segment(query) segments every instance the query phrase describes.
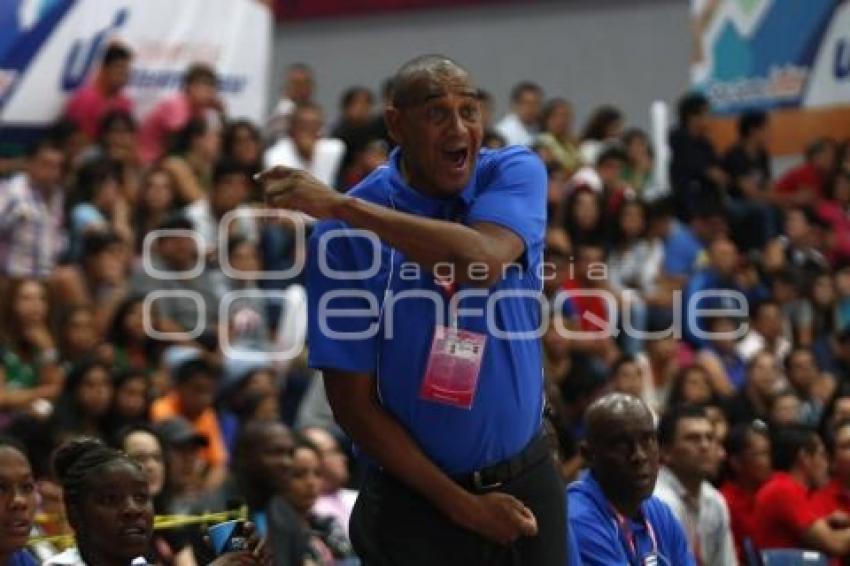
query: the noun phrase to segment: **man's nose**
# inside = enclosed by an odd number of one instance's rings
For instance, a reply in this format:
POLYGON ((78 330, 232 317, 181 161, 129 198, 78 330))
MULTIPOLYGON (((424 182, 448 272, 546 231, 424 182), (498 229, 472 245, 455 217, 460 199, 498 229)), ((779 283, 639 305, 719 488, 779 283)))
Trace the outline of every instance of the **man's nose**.
POLYGON ((14 489, 10 503, 9 508, 13 510, 25 509, 30 506, 31 498, 31 494, 20 487, 14 489))

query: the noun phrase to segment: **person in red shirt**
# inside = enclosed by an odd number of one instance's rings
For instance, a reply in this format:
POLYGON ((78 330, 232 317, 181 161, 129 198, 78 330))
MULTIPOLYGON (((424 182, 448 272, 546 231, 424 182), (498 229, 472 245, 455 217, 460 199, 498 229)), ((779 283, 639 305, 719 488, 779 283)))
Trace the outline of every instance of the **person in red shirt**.
POLYGON ((726 445, 727 460, 730 476, 723 484, 720 489, 729 509, 732 532, 738 557, 741 562, 745 562, 744 547, 744 540, 753 538, 756 527, 754 523, 756 504, 756 494, 759 488, 770 479, 772 472, 769 435, 767 427, 759 420, 751 423, 741 423, 732 428, 727 438, 726 445))
POLYGON ((754 542, 759 549, 800 548, 816 550, 838 557, 850 554, 850 528, 836 528, 830 520, 820 516, 808 497, 809 491, 826 483, 828 466, 827 455, 822 441, 815 431, 802 425, 791 425, 779 429, 773 439, 773 464, 777 472, 757 493, 754 520, 754 542))
POLYGON ((811 499, 812 505, 819 516, 832 517, 833 522, 839 522, 843 519, 846 521, 850 515, 850 420, 845 419, 839 422, 831 431, 831 444, 833 476, 828 484, 812 494, 811 499))
POLYGON ((176 135, 187 126, 193 118, 202 118, 207 114, 206 110, 213 110, 223 113, 224 106, 218 96, 218 76, 213 68, 203 63, 195 63, 188 68, 183 78, 183 89, 179 92, 160 101, 143 121, 139 133, 140 155, 144 164, 150 164, 164 155, 173 143, 176 135))
POLYGON ((133 105, 129 97, 123 91, 129 81, 132 53, 127 47, 119 44, 112 44, 106 48, 101 64, 92 80, 77 90, 68 101, 64 112, 65 116, 85 133, 89 141, 98 139, 101 120, 108 112, 121 111, 132 115, 133 105))
POLYGON ((820 138, 811 143, 806 150, 806 162, 786 172, 776 183, 774 187, 774 196, 777 203, 781 206, 811 206, 816 204, 824 195, 825 184, 828 176, 834 169, 836 157, 836 146, 833 140, 826 138, 820 138))

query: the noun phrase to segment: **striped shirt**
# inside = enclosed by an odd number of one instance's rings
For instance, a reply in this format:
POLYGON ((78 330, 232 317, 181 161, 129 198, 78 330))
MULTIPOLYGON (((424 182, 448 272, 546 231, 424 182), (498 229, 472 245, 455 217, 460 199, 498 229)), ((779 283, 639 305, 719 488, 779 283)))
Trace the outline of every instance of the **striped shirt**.
POLYGON ((47 201, 41 193, 33 188, 25 174, 18 174, 0 185, 0 273, 8 277, 45 279, 51 274, 56 264, 57 258, 64 245, 63 214, 63 192, 59 189, 55 189, 47 201))

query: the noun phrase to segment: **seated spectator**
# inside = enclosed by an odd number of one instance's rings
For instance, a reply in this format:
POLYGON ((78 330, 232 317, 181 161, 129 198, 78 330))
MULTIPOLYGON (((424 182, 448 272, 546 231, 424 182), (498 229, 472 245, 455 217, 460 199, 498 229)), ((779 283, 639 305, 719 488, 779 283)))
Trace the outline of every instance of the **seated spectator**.
POLYGON ((115 373, 113 377, 113 395, 112 402, 107 419, 108 425, 107 429, 110 435, 127 427, 136 426, 148 422, 151 400, 151 379, 142 371, 129 369, 115 373))
POLYGON ((199 499, 205 493, 203 475, 204 464, 200 453, 209 447, 209 442, 206 436, 198 433, 185 418, 178 416, 155 423, 152 428, 158 437, 162 439, 165 459, 166 481, 171 489, 165 509, 167 513, 191 513, 199 499))
POLYGON ((621 177, 624 184, 634 192, 635 196, 645 201, 658 197, 662 189, 654 178, 654 172, 653 168, 654 156, 649 138, 643 130, 635 128, 625 132, 622 137, 622 145, 626 153, 627 160, 622 170, 621 177))
POLYGON ((771 179, 770 160, 767 149, 768 133, 768 116, 764 113, 759 111, 743 112, 738 121, 738 142, 727 151, 723 158, 723 167, 729 179, 727 208, 730 212, 736 244, 745 252, 754 249, 761 249, 769 239, 777 235, 779 230, 777 213, 771 201, 771 179))
POLYGON ((336 439, 327 430, 317 427, 311 427, 303 430, 302 434, 314 444, 319 451, 321 463, 321 485, 320 494, 312 510, 315 515, 333 517, 348 532, 349 519, 357 496, 357 491, 345 487, 349 484, 348 458, 336 439))
POLYGON ((775 357, 769 351, 763 351, 753 356, 747 364, 746 380, 744 388, 727 402, 726 409, 729 419, 732 424, 751 422, 756 419, 760 419, 767 423, 771 401, 781 385, 782 380, 775 357))
POLYGON ((772 458, 776 474, 759 489, 756 498, 754 543, 761 549, 799 548, 817 550, 836 557, 846 556, 850 550, 850 530, 843 528, 834 528, 825 517, 819 517, 818 510, 807 497, 809 491, 820 487, 827 482, 828 462, 827 455, 822 441, 814 431, 802 425, 780 428, 775 434, 772 441, 772 458))
POLYGON ((38 563, 36 559, 26 548, 30 534, 33 528, 37 505, 37 494, 33 472, 24 446, 13 438, 0 437, 0 484, 4 500, 0 506, 0 522, 4 527, 0 534, 0 563, 10 566, 36 566, 38 563))
POLYGON ((811 495, 811 503, 818 517, 828 517, 832 515, 850 514, 850 498, 848 498, 848 486, 850 486, 850 420, 841 420, 836 426, 832 427, 828 436, 828 444, 831 455, 831 464, 832 476, 829 482, 811 495))
MULTIPOLYGON (((107 330, 106 337, 108 343, 112 346, 114 367, 118 372, 132 369, 142 372, 151 378, 158 368, 159 355, 162 345, 147 334, 143 322, 143 297, 131 295, 123 300, 116 308, 107 330)), ((152 309, 153 326, 157 328, 156 309, 152 309)))
POLYGON ((783 320, 781 308, 776 301, 768 299, 750 306, 751 328, 738 344, 738 353, 744 360, 749 362, 758 352, 767 351, 773 355, 777 365, 783 363, 791 348, 791 341, 783 334, 783 320))
POLYGON ((62 397, 58 401, 53 421, 53 425, 61 440, 75 436, 89 436, 106 439, 107 416, 112 404, 114 390, 109 366, 96 360, 91 359, 83 361, 69 372, 62 397))
POLYGON ((63 246, 64 232, 62 221, 64 196, 61 184, 65 158, 60 146, 46 138, 33 144, 28 152, 24 171, 0 183, 0 268, 0 283, 6 278, 29 278, 46 279, 52 274, 63 246))
POLYGON ((156 273, 148 273, 144 264, 137 267, 130 278, 129 293, 142 297, 154 291, 162 290, 192 292, 201 298, 200 305, 185 296, 169 296, 157 299, 159 330, 164 332, 183 333, 186 340, 204 331, 214 332, 221 289, 214 271, 207 266, 203 249, 199 249, 195 239, 188 234, 194 232, 191 221, 181 215, 169 218, 160 225, 159 230, 168 231, 183 231, 183 233, 170 233, 156 239, 151 247, 151 256, 146 262, 160 272, 176 274, 190 272, 196 265, 201 264, 200 274, 190 279, 180 279, 174 276, 158 277, 156 273))
POLYGON ((92 162, 105 161, 111 162, 116 168, 119 180, 120 193, 131 207, 137 203, 140 182, 144 172, 138 152, 137 137, 137 125, 131 114, 119 110, 107 112, 100 121, 98 133, 97 144, 90 147, 79 159, 82 169, 92 162))
POLYGON ((572 105, 566 100, 562 98, 555 98, 546 102, 541 113, 541 132, 537 138, 537 143, 547 148, 568 175, 572 175, 580 167, 582 163, 578 148, 578 141, 575 137, 572 130, 573 122, 573 114, 572 105))
POLYGON ((804 286, 809 285, 816 276, 829 270, 829 264, 823 252, 819 230, 829 226, 809 208, 792 207, 786 210, 783 236, 778 237, 768 243, 763 254, 764 270, 771 274, 787 270, 804 286))
MULTIPOLYGON (((291 473, 294 445, 292 434, 283 423, 271 421, 254 421, 241 430, 233 456, 231 474, 226 483, 197 506, 202 511, 223 511, 241 503, 247 505, 250 518, 256 523, 259 535, 266 537, 277 566, 301 566, 308 551, 308 534, 303 529, 298 515, 284 497, 291 473)), ((200 564, 205 557, 198 554, 200 564)))
POLYGON ((112 232, 129 246, 133 245, 135 238, 131 221, 129 204, 119 191, 119 171, 112 162, 96 161, 88 164, 78 172, 77 185, 69 197, 71 206, 69 217, 69 232, 70 242, 68 256, 69 261, 78 261, 82 254, 83 239, 89 234, 95 232, 112 232))
POLYGON ((817 205, 816 211, 818 215, 834 232, 833 240, 828 248, 828 258, 833 266, 839 261, 846 262, 850 259, 850 166, 839 170, 827 184, 824 197, 817 205))
MULTIPOLYGON (((166 464, 165 443, 154 430, 144 425, 137 424, 119 431, 115 446, 141 467, 147 479, 149 491, 155 512, 160 515, 169 514, 171 493, 166 464)), ((187 529, 176 528, 155 532, 153 536, 152 547, 158 561, 170 563, 174 566, 194 566, 196 562, 187 529)))
POLYGON ((227 243, 227 252, 231 276, 225 276, 225 284, 228 292, 237 292, 243 294, 231 302, 227 311, 227 336, 221 336, 221 341, 231 348, 240 348, 260 352, 268 351, 271 347, 270 337, 271 323, 269 299, 259 295, 258 274, 263 269, 257 243, 239 235, 231 236, 227 243))
POLYGON ((713 318, 708 321, 708 330, 712 334, 696 357, 696 362, 700 365, 709 373, 711 384, 725 384, 719 388, 726 391, 730 394, 740 391, 745 385, 746 373, 746 363, 736 350, 736 343, 733 337, 742 324, 729 318, 713 318), (726 384, 730 384, 733 390, 729 390, 726 384))
MULTIPOLYGON (((263 148, 261 132, 252 122, 243 119, 228 123, 224 132, 222 157, 234 162, 248 172, 250 179, 262 170, 262 152, 263 148)), ((254 201, 258 195, 252 190, 252 197, 254 201)))
POLYGON ((185 418, 193 427, 197 433, 207 438, 209 445, 201 452, 201 457, 206 467, 204 484, 207 489, 213 489, 221 485, 226 476, 228 456, 213 403, 218 382, 218 374, 210 365, 199 359, 190 359, 179 364, 174 370, 173 375, 174 387, 172 391, 154 402, 151 408, 151 417, 154 422, 163 421, 178 416, 185 418))
POLYGON ((124 89, 129 82, 132 58, 132 53, 125 45, 111 44, 104 51, 101 62, 92 79, 73 93, 67 102, 64 113, 66 117, 75 123, 86 135, 89 141, 94 141, 98 136, 101 120, 108 112, 117 110, 132 114, 133 104, 124 89))
POLYGON ((48 290, 45 284, 37 280, 25 279, 10 283, 2 299, 4 303, 0 320, 0 385, 0 410, 4 414, 25 412, 46 417, 52 412, 54 402, 58 399, 62 391, 66 373, 59 364, 60 357, 55 340, 49 328, 49 313, 48 290))
POLYGON ((201 118, 210 109, 222 111, 222 104, 218 96, 218 78, 214 69, 205 64, 195 63, 188 68, 183 78, 182 91, 160 101, 147 116, 141 126, 139 134, 140 148, 140 156, 145 164, 150 164, 163 156, 174 143, 176 135, 194 118, 201 118))
POLYGON ((768 422, 772 428, 776 428, 785 426, 802 424, 802 401, 795 391, 789 388, 782 389, 775 393, 769 405, 768 422))
POLYGON ((577 170, 571 178, 569 184, 569 191, 576 191, 582 189, 591 190, 601 198, 603 211, 616 216, 624 199, 628 196, 634 196, 621 182, 622 169, 627 160, 626 153, 617 141, 600 147, 596 161, 577 170))
POLYGON ((218 251, 220 242, 226 242, 231 237, 237 235, 255 242, 259 239, 257 223, 250 207, 246 204, 250 196, 252 180, 249 175, 249 171, 234 161, 220 160, 214 167, 210 192, 185 208, 184 214, 192 222, 194 230, 205 243, 205 251, 212 259, 218 251), (230 220, 226 225, 222 222, 226 215, 230 220))
POLYGON ((324 119, 320 106, 308 104, 297 107, 292 116, 288 138, 284 138, 266 150, 263 159, 265 167, 269 168, 277 165, 304 170, 326 185, 332 187, 336 186, 337 178, 345 149, 344 143, 340 139, 321 137, 324 119))
POLYGON ((729 513, 724 499, 708 480, 716 475, 718 463, 715 451, 715 430, 702 407, 684 405, 672 408, 662 418, 658 428, 658 437, 663 465, 659 472, 654 494, 669 506, 684 528, 691 550, 697 557, 700 564, 722 566, 737 564, 730 527, 729 513))
POLYGON ((667 399, 667 407, 673 408, 682 405, 703 405, 714 402, 716 397, 708 372, 701 366, 696 363, 682 367, 676 374, 667 399))
POLYGON ((109 448, 99 440, 87 438, 68 441, 58 449, 54 457, 54 466, 63 490, 65 508, 75 535, 75 546, 51 558, 44 564, 52 566, 75 564, 99 564, 108 565, 129 564, 148 553, 153 532, 153 506, 146 477, 142 469, 123 452, 109 448))
POLYGON ((334 517, 315 514, 313 510, 320 494, 321 484, 321 458, 319 450, 315 445, 304 437, 297 436, 293 450, 291 470, 284 496, 298 516, 303 531, 308 533, 308 550, 303 560, 322 566, 333 566, 340 560, 353 557, 353 549, 342 525, 338 523, 334 517))
POLYGON ((746 564, 744 543, 748 540, 751 542, 756 530, 755 518, 756 502, 756 493, 761 486, 770 479, 772 472, 770 446, 770 440, 767 427, 759 420, 751 423, 741 423, 732 428, 728 436, 725 447, 727 456, 728 475, 720 490, 728 506, 732 533, 734 538, 737 556, 740 563, 746 564))
POLYGON ((603 200, 600 194, 596 193, 588 187, 583 186, 576 188, 568 194, 564 206, 563 227, 566 231, 573 246, 577 247, 587 244, 591 245, 601 243, 605 235, 605 229, 603 213, 603 200))
POLYGON ((808 426, 815 427, 819 424, 827 401, 831 398, 836 386, 835 380, 831 375, 819 372, 814 354, 809 348, 795 347, 788 355, 785 360, 786 375, 790 386, 799 397, 801 401, 801 415, 802 423, 808 426))
POLYGON ((604 145, 619 140, 623 131, 624 118, 622 112, 615 107, 608 105, 603 105, 593 111, 587 121, 580 137, 579 151, 582 162, 587 165, 596 163, 604 145))
MULTIPOLYGON (((351 178, 352 174, 351 168, 360 155, 370 143, 379 139, 374 137, 374 130, 372 121, 375 98, 371 90, 361 86, 353 86, 344 91, 340 100, 340 119, 331 131, 331 137, 339 139, 345 144, 346 149, 344 157, 340 165, 340 174, 341 180, 351 178)), ((347 188, 353 185, 347 182, 338 184, 343 188, 347 188)))
POLYGON ((313 68, 304 63, 294 63, 286 68, 281 96, 276 103, 264 128, 266 141, 272 145, 289 134, 292 115, 299 104, 312 104, 315 88, 315 80, 313 68))
POLYGON ((613 564, 640 564, 653 559, 660 564, 696 565, 682 527, 667 505, 652 495, 658 473, 659 453, 653 416, 648 407, 637 398, 613 392, 594 402, 585 413, 587 439, 581 448, 589 469, 567 491, 569 522, 576 544, 570 546, 579 550, 581 564, 589 566, 607 566, 613 564))
POLYGON ((774 187, 774 198, 779 205, 785 207, 794 206, 798 207, 813 206, 824 196, 826 182, 836 163, 836 146, 834 141, 826 138, 821 138, 814 141, 806 148, 805 157, 805 162, 787 172, 778 179, 774 187))
POLYGON ((59 352, 63 367, 68 370, 76 363, 90 356, 94 355, 104 360, 108 360, 109 346, 104 344, 98 347, 101 337, 96 327, 93 309, 88 305, 76 305, 67 308, 61 313, 56 333, 59 352))
POLYGON ((211 189, 215 165, 221 154, 222 136, 222 123, 220 113, 210 110, 201 116, 190 120, 178 134, 172 147, 171 155, 162 161, 162 167, 171 174, 175 182, 176 193, 181 204, 189 205, 201 199, 211 189))
POLYGON ((143 250, 143 242, 148 233, 158 228, 169 217, 174 215, 178 210, 178 195, 174 178, 167 170, 156 166, 149 169, 142 182, 133 220, 133 225, 136 232, 136 240, 134 248, 136 254, 141 254, 143 250))
POLYGON ((633 356, 625 355, 619 358, 611 367, 609 382, 612 391, 630 395, 641 399, 645 391, 644 377, 639 366, 633 356))
POLYGON ((720 159, 708 135, 710 108, 708 99, 700 93, 689 93, 680 99, 678 105, 678 127, 670 133, 669 144, 671 153, 670 168, 670 180, 679 215, 689 219, 699 208, 706 206, 721 206, 723 192, 729 187, 729 177, 722 168, 720 159))
POLYGON ((505 140, 507 145, 520 145, 531 146, 534 142, 538 129, 543 96, 543 89, 534 82, 524 81, 516 84, 512 89, 510 98, 511 106, 510 112, 506 115, 496 124, 495 129, 505 140))
MULTIPOLYGON (((732 309, 747 309, 747 301, 735 278, 738 267, 738 251, 732 241, 723 237, 717 237, 708 247, 708 265, 696 272, 686 285, 682 298, 684 330, 684 337, 696 349, 706 346, 707 341, 705 335, 708 331, 708 318, 697 315, 698 311, 732 309)), ((714 384, 719 388, 718 393, 727 396, 734 391, 732 384, 728 382, 714 384)))

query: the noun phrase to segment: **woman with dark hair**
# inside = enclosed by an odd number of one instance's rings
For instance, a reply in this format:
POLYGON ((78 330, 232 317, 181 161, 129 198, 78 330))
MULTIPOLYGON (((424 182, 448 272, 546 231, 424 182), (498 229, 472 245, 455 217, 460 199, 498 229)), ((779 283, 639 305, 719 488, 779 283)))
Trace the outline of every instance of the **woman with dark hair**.
POLYGON ((147 173, 142 181, 135 209, 134 222, 136 232, 135 253, 140 254, 143 250, 144 237, 150 232, 156 229, 171 215, 178 210, 178 197, 176 180, 171 172, 160 166, 154 166, 147 173))
POLYGON ((113 396, 112 403, 107 421, 109 431, 119 431, 130 426, 140 426, 149 421, 149 411, 151 400, 151 388, 150 379, 143 371, 134 369, 126 369, 116 373, 113 379, 113 396))
POLYGON ((132 115, 124 110, 115 110, 105 113, 100 121, 97 144, 89 148, 81 157, 84 166, 91 162, 106 159, 114 163, 119 171, 121 193, 131 205, 135 204, 142 172, 142 165, 138 151, 137 136, 137 125, 132 115))
POLYGON ((68 219, 70 238, 68 257, 73 262, 81 257, 83 237, 87 234, 95 231, 115 233, 124 243, 132 245, 135 236, 130 221, 129 204, 120 190, 120 171, 115 163, 104 160, 91 162, 80 170, 75 187, 69 197, 68 219))
POLYGON ((585 243, 598 243, 604 241, 604 227, 602 211, 603 205, 599 196, 592 189, 580 187, 573 190, 567 198, 565 206, 565 215, 563 226, 567 231, 573 246, 577 247, 585 243))
POLYGON ((65 374, 59 364, 60 358, 54 337, 49 327, 49 309, 48 290, 46 284, 34 279, 14 280, 6 287, 2 296, 3 306, 0 318, 0 413, 29 412, 43 416, 49 415, 52 410, 52 403, 61 395, 65 374))
POLYGON ((247 170, 251 172, 252 176, 262 170, 262 139, 260 131, 253 123, 247 120, 236 120, 228 124, 224 132, 223 143, 223 155, 247 170))
MULTIPOLYGON (((167 514, 172 512, 171 503, 171 490, 166 452, 166 444, 163 438, 149 426, 142 424, 137 424, 121 429, 116 438, 115 446, 141 467, 145 474, 148 482, 149 492, 153 500, 154 511, 158 514, 167 514)), ((175 566, 194 566, 196 562, 191 543, 190 533, 184 529, 172 529, 159 534, 155 533, 152 542, 153 549, 158 558, 158 562, 175 566)))
POLYGON ((76 365, 69 373, 64 392, 57 405, 53 423, 57 433, 65 437, 81 434, 104 437, 107 429, 106 420, 113 399, 113 386, 109 366, 93 358, 90 358, 76 365))
POLYGON ((127 566, 131 564, 148 564, 144 557, 149 551, 153 528, 153 506, 146 477, 141 467, 122 452, 108 447, 101 441, 90 438, 81 438, 64 443, 54 455, 54 470, 63 489, 63 498, 68 518, 75 535, 76 546, 48 560, 47 565, 127 566))
POLYGON ((106 339, 114 348, 114 361, 115 369, 119 371, 132 369, 141 371, 148 375, 152 374, 156 371, 160 348, 156 341, 152 340, 145 331, 143 320, 143 298, 139 296, 131 296, 124 299, 118 306, 109 326, 106 339))
POLYGON ((36 566, 37 561, 25 548, 32 530, 37 504, 37 496, 34 476, 24 446, 15 439, 0 436, 0 495, 2 499, 0 505, 0 564, 8 566, 36 566))
MULTIPOLYGON (((75 535, 76 546, 46 561, 45 566, 128 566, 149 563, 146 557, 152 554, 154 506, 149 489, 148 477, 142 467, 123 452, 109 447, 99 440, 84 437, 67 442, 58 449, 54 456, 54 469, 63 489, 63 497, 68 518, 75 535)), ((271 563, 268 553, 258 551, 259 539, 252 535, 248 538, 248 550, 224 554, 210 564, 215 566, 260 564, 267 565, 271 563)), ((248 525, 249 532, 253 532, 253 526, 248 525)))
POLYGON ((537 137, 537 142, 548 149, 556 160, 564 169, 567 175, 574 173, 582 164, 578 148, 578 143, 572 131, 573 119, 573 113, 571 104, 563 98, 555 98, 546 102, 541 113, 541 134, 537 137))
POLYGON ((176 181, 177 194, 182 205, 187 205, 200 199, 206 194, 211 186, 214 166, 220 155, 222 142, 222 121, 219 113, 209 110, 201 117, 192 119, 177 137, 171 155, 162 162, 162 167, 171 173, 176 181))
POLYGON ((639 195, 644 195, 644 189, 649 187, 652 177, 654 156, 650 141, 646 133, 642 130, 635 128, 625 132, 622 137, 622 143, 627 156, 627 161, 622 170, 621 179, 639 195))
POLYGON ((833 265, 840 261, 847 261, 850 257, 850 168, 839 168, 826 183, 824 198, 817 203, 816 211, 819 217, 825 221, 831 228, 833 233, 827 254, 833 265))
POLYGON ((581 143, 578 149, 585 164, 593 166, 605 142, 618 139, 622 133, 623 125, 623 116, 621 110, 609 105, 603 105, 594 110, 587 122, 581 136, 581 143))
POLYGON ((60 355, 63 365, 67 370, 74 364, 93 354, 98 344, 98 337, 93 309, 90 305, 81 304, 68 307, 61 313, 57 329, 60 355))
POLYGON ((695 405, 716 404, 716 397, 711 385, 710 376, 702 366, 693 364, 680 369, 676 376, 667 401, 667 410, 684 405, 695 405))
POLYGON ((315 515, 312 510, 320 494, 322 482, 321 473, 321 455, 317 446, 301 435, 296 435, 290 476, 284 496, 298 515, 305 531, 309 533, 308 550, 305 562, 319 566, 334 566, 340 560, 353 557, 353 549, 343 528, 331 517, 323 517, 315 515))

